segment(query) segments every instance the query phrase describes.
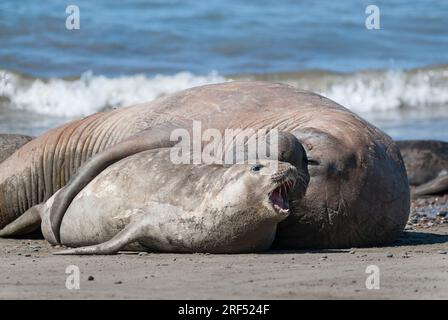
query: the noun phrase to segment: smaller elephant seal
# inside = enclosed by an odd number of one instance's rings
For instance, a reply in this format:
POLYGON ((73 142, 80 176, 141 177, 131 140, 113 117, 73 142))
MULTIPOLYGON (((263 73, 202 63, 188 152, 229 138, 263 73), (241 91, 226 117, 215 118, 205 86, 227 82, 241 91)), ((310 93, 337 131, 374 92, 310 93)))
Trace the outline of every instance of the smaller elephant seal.
POLYGON ((412 196, 418 196, 440 194, 448 193, 448 142, 433 140, 404 140, 397 142, 405 164, 410 186, 415 186, 412 191, 412 196))
MULTIPOLYGON (((72 247, 80 247, 56 253, 61 254, 112 254, 125 249, 165 252, 179 252, 238 253, 264 251, 270 248, 276 233, 277 224, 289 215, 289 195, 304 195, 308 179, 306 168, 301 172, 292 164, 270 160, 260 160, 255 164, 213 165, 174 164, 169 161, 169 149, 154 149, 128 157, 110 166, 91 181, 73 200, 64 215, 60 228, 60 244, 72 247)), ((42 222, 42 231, 45 238, 53 244, 57 243, 51 228, 49 214, 54 200, 55 195, 45 203, 37 206, 42 222)))

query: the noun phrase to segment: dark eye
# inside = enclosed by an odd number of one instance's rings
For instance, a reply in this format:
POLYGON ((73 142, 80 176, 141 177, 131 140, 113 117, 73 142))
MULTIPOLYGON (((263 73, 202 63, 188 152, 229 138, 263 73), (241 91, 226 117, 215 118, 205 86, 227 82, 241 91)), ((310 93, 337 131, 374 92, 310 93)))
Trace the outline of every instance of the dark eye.
POLYGON ((263 165, 259 164, 252 166, 251 169, 253 171, 259 171, 262 167, 263 169, 263 165))
POLYGON ((316 166, 319 165, 319 161, 309 158, 307 160, 307 164, 312 166, 316 166))

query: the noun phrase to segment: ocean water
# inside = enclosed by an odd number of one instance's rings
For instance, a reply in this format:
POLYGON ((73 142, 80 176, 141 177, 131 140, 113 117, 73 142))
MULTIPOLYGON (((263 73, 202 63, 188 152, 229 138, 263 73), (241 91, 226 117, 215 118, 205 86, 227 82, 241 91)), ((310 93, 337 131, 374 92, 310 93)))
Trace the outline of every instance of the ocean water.
POLYGON ((365 26, 366 8, 373 1, 320 1, 280 0, 274 1, 198 0, 134 0, 59 1, 1 0, 0 8, 0 131, 37 135, 54 126, 99 111, 154 99, 159 96, 198 85, 241 79, 255 79, 287 83, 322 94, 344 105, 373 123, 396 139, 448 139, 448 0, 374 1, 380 10, 380 30, 368 30, 365 26), (68 15, 65 11, 68 5, 78 5, 80 12, 80 30, 67 30, 65 21, 68 15))

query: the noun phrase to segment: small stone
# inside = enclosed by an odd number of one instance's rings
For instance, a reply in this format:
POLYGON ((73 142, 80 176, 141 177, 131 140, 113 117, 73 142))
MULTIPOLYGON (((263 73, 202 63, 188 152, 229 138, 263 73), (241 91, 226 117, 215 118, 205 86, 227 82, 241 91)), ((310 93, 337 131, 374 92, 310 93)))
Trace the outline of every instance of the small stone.
POLYGON ((149 254, 146 252, 141 252, 137 255, 140 256, 145 256, 149 254))
POLYGON ((114 284, 122 284, 122 281, 115 281, 114 284))
POLYGON ((439 250, 438 253, 441 254, 447 254, 448 252, 447 251, 439 250))
POLYGON ((31 257, 31 254, 25 254, 25 257, 31 257))
POLYGON ((89 281, 92 281, 96 279, 92 276, 90 276, 86 279, 89 281))
POLYGON ((446 217, 448 215, 448 211, 439 211, 436 215, 436 216, 441 217, 446 217))
POLYGON ((351 250, 350 252, 349 250, 349 254, 354 254, 357 252, 355 250, 351 250))
POLYGON ((393 256, 393 254, 391 253, 387 253, 386 256, 388 258, 392 258, 393 256))

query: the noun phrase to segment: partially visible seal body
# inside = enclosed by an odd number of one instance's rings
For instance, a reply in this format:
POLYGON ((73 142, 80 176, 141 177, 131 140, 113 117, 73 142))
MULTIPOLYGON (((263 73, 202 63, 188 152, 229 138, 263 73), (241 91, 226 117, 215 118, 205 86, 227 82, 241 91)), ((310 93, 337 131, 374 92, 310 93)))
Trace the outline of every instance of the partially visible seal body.
MULTIPOLYGON (((170 151, 166 149, 157 149, 136 154, 114 164, 101 173, 76 196, 65 213, 60 230, 60 243, 72 247, 89 246, 63 252, 65 254, 109 254, 125 249, 128 245, 138 243, 141 250, 168 252, 199 252, 222 253, 254 252, 268 249, 273 241, 278 223, 286 218, 289 213, 287 194, 292 190, 298 177, 297 169, 289 163, 276 163, 277 167, 271 166, 275 161, 261 161, 257 164, 211 165, 172 164, 169 159, 170 151)), ((49 199, 42 210, 42 228, 45 238, 51 242, 55 243, 48 220, 53 198, 49 199)), ((302 184, 307 180, 300 178, 298 183, 302 184)))
POLYGON ((397 142, 404 160, 409 180, 409 184, 416 187, 413 191, 413 195, 417 196, 448 193, 448 142, 432 140, 404 140, 397 142))
POLYGON ((0 134, 0 163, 2 162, 15 152, 18 149, 33 139, 32 137, 24 135, 16 134, 0 134))
MULTIPOLYGON (((29 208, 46 200, 59 189, 63 187, 54 200, 51 217, 53 231, 57 232, 64 213, 75 196, 99 173, 113 163, 141 151, 172 146, 171 134, 175 128, 191 128, 193 120, 201 122, 202 130, 210 128, 223 132, 228 128, 257 130, 274 128, 294 135, 300 142, 295 148, 305 147, 309 160, 310 182, 304 200, 293 202, 290 217, 280 224, 277 239, 279 244, 290 247, 349 247, 387 244, 395 240, 403 230, 408 218, 410 205, 409 187, 405 169, 398 147, 390 137, 345 108, 322 96, 285 85, 262 82, 230 82, 193 88, 160 98, 148 103, 96 114, 49 131, 27 144, 0 165, 0 229, 16 219, 29 208)), ((279 161, 291 162, 288 155, 292 144, 281 146, 279 161)))

